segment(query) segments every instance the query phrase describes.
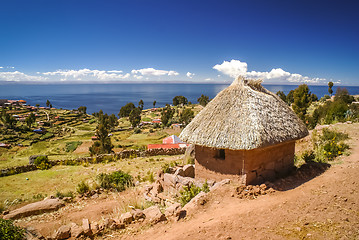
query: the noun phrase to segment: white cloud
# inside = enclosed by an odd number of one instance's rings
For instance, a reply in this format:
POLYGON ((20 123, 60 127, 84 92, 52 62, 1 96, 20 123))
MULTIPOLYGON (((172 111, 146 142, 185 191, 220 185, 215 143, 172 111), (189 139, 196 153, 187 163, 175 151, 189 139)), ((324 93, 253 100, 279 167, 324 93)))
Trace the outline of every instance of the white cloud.
POLYGON ((206 78, 205 81, 211 81, 213 79, 209 78, 206 78))
POLYGON ((48 79, 47 77, 39 76, 34 76, 28 75, 24 73, 17 71, 13 71, 15 72, 0 72, 0 81, 14 82, 25 81, 44 81, 48 79))
POLYGON ((4 67, 0 66, 0 70, 1 69, 4 67))
POLYGON ((244 75, 247 71, 247 63, 239 61, 240 60, 231 60, 230 62, 226 61, 225 60, 222 64, 218 64, 213 67, 213 69, 215 69, 221 72, 234 78, 235 78, 240 75, 244 75))
POLYGON ((186 77, 187 75, 187 77, 192 79, 195 74, 193 73, 187 72, 186 77))
POLYGON ((175 76, 179 75, 179 73, 175 71, 157 70, 153 68, 146 68, 142 69, 136 70, 135 69, 130 72, 133 74, 140 74, 146 76, 162 76, 166 75, 171 76, 175 76))
POLYGON ((144 78, 142 77, 144 76, 139 75, 134 75, 133 77, 139 80, 144 78))
POLYGON ((312 78, 295 73, 291 73, 287 72, 280 68, 275 68, 268 72, 259 72, 255 71, 247 72, 247 63, 236 60, 231 60, 230 62, 226 61, 219 65, 215 65, 213 68, 233 78, 235 78, 241 75, 250 78, 261 79, 265 82, 270 83, 325 83, 327 80, 324 78, 312 78))
POLYGON ((61 77, 60 81, 77 80, 94 81, 98 80, 105 81, 109 81, 126 79, 130 77, 130 73, 122 74, 121 75, 122 71, 114 70, 109 71, 99 70, 92 70, 88 69, 84 68, 86 69, 74 70, 59 70, 52 72, 45 72, 42 74, 49 76, 59 76, 61 77))

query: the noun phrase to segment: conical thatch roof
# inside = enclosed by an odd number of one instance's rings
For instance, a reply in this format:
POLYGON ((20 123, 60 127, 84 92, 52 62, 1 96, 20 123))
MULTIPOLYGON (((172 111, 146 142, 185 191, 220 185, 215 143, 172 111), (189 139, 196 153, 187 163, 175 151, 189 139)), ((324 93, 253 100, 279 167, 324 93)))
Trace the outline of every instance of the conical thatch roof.
POLYGON ((286 141, 299 139, 308 135, 308 131, 304 124, 288 106, 276 95, 261 86, 261 81, 251 80, 246 80, 241 76, 228 87, 220 92, 191 122, 181 133, 180 138, 186 142, 198 145, 223 149, 242 150, 247 150, 264 147, 277 144, 286 141))

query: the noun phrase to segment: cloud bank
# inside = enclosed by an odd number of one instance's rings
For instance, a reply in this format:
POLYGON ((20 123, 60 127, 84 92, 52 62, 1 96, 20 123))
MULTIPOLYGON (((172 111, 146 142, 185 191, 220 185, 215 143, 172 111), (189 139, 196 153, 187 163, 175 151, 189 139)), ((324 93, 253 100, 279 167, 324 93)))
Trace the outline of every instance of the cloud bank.
POLYGON ((216 64, 218 65, 213 66, 213 69, 217 70, 222 73, 231 77, 234 78, 238 77, 240 75, 250 78, 261 79, 265 82, 270 83, 323 83, 327 81, 325 78, 312 78, 295 73, 291 73, 287 72, 280 68, 275 68, 268 72, 262 72, 252 71, 248 72, 248 67, 247 63, 236 60, 232 60, 230 61, 225 61, 221 64, 216 64))
POLYGON ((125 74, 122 74, 122 71, 114 70, 109 71, 99 70, 92 70, 85 68, 84 69, 76 70, 59 70, 52 72, 46 72, 42 73, 43 75, 48 76, 59 76, 61 81, 78 80, 94 81, 98 80, 103 81, 110 81, 127 79, 131 76, 130 75, 129 73, 125 74))
POLYGON ((171 76, 175 76, 179 75, 179 73, 175 71, 171 70, 172 71, 161 70, 157 70, 153 68, 142 68, 144 69, 135 70, 135 69, 130 72, 133 74, 140 74, 144 76, 165 76, 163 75, 171 76))

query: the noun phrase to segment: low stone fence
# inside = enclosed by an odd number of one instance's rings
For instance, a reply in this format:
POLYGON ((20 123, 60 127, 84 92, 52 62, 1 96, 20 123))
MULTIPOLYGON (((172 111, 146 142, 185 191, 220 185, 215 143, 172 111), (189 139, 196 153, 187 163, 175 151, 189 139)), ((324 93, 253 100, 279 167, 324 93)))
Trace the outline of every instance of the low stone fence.
MULTIPOLYGON (((177 155, 184 154, 187 148, 173 149, 164 149, 152 149, 144 151, 134 150, 125 150, 118 153, 110 154, 105 154, 99 155, 92 157, 85 157, 76 159, 58 160, 51 160, 49 161, 52 166, 59 165, 70 165, 91 164, 105 162, 116 161, 117 159, 121 159, 141 157, 145 157, 163 155, 177 155)), ((34 164, 28 164, 28 165, 12 167, 0 170, 0 177, 8 176, 21 173, 38 170, 34 164)), ((30 156, 30 162, 33 162, 34 158, 33 160, 30 156)))

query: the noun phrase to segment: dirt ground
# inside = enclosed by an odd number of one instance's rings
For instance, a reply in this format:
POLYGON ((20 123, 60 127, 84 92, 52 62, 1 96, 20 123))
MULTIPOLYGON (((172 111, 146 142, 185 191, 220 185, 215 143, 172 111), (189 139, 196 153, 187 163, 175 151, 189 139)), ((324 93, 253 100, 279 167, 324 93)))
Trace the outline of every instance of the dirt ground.
MULTIPOLYGON (((351 138, 349 143, 352 147, 350 156, 342 156, 325 171, 325 166, 318 169, 307 169, 308 174, 296 173, 283 180, 279 180, 275 184, 276 191, 268 195, 264 195, 252 200, 246 199, 240 199, 234 194, 235 186, 229 185, 209 193, 209 201, 198 209, 195 213, 178 222, 165 222, 149 227, 130 227, 121 232, 114 232, 98 237, 98 239, 198 239, 331 239, 359 239, 359 196, 358 192, 359 180, 359 124, 339 124, 334 127, 349 134, 351 138)), ((24 226, 33 226, 46 236, 51 233, 62 224, 70 222, 81 223, 82 218, 88 218, 92 221, 97 221, 109 215, 114 215, 113 211, 121 206, 121 200, 118 195, 111 195, 105 198, 101 196, 97 199, 82 201, 69 205, 55 213, 41 215, 21 220, 17 223, 24 226)))

